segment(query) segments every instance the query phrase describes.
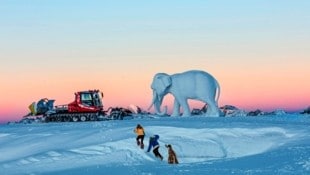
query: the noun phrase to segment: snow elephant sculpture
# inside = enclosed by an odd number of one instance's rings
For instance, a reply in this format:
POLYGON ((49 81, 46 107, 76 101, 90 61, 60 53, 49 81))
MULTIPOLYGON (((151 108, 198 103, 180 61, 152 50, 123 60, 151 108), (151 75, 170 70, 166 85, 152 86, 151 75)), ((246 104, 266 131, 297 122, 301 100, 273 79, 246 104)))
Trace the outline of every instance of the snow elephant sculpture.
POLYGON ((220 94, 220 87, 218 82, 213 76, 206 72, 197 70, 186 71, 186 72, 169 75, 165 73, 158 73, 154 76, 153 81, 151 85, 153 92, 153 99, 149 109, 154 105, 155 110, 156 114, 163 115, 167 113, 167 106, 162 113, 161 108, 164 96, 169 93, 174 96, 174 106, 173 111, 171 116, 180 116, 180 107, 184 108, 183 109, 183 116, 190 116, 191 114, 189 106, 187 100, 190 99, 198 100, 207 103, 208 105, 206 116, 211 116, 216 117, 220 116, 220 111, 218 108, 218 101, 220 94), (218 90, 217 97, 215 95, 218 90))

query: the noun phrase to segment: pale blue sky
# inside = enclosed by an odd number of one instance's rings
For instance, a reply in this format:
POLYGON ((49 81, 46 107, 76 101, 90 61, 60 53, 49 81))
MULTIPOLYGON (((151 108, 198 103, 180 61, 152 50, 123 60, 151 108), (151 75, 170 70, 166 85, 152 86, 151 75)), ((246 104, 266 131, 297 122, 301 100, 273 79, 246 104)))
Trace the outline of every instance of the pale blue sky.
MULTIPOLYGON (((98 49, 106 49, 107 53, 115 54, 114 50, 121 49, 130 50, 134 52, 144 52, 160 50, 171 54, 189 49, 192 51, 201 52, 199 45, 211 52, 223 47, 239 52, 250 44, 261 46, 268 44, 278 44, 280 48, 287 42, 291 42, 291 46, 298 42, 307 44, 310 25, 309 15, 310 1, 299 1, 271 0, 243 1, 164 1, 93 1, 39 0, 35 1, 5 0, 0 2, 0 18, 1 24, 0 33, 2 49, 6 54, 6 50, 27 49, 34 52, 38 49, 51 52, 65 52, 63 47, 74 50, 79 48, 98 49), (177 45, 173 49, 172 45, 177 45)), ((268 47, 263 49, 268 52, 268 47)))

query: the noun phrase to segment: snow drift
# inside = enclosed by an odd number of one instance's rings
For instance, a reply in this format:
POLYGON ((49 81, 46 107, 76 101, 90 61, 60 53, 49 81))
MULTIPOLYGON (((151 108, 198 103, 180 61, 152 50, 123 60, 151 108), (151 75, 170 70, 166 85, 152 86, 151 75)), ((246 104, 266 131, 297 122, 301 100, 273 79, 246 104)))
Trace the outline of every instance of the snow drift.
POLYGON ((236 172, 240 174, 254 174, 259 171, 267 174, 284 171, 288 174, 298 174, 309 173, 310 167, 309 118, 302 116, 288 116, 251 118, 249 117, 217 118, 193 117, 182 118, 160 117, 153 116, 130 120, 77 123, 49 123, 4 125, 0 127, 0 174, 100 174, 111 171, 111 173, 120 174, 201 174, 209 173, 216 174, 232 174, 236 172), (164 158, 163 162, 157 160, 151 152, 147 153, 137 147, 133 130, 137 123, 143 124, 146 132, 145 144, 148 145, 148 137, 154 134, 160 134, 160 151, 164 158), (167 164, 167 151, 163 144, 171 144, 177 154, 180 164, 172 167, 167 164), (261 167, 262 160, 270 164, 261 167))

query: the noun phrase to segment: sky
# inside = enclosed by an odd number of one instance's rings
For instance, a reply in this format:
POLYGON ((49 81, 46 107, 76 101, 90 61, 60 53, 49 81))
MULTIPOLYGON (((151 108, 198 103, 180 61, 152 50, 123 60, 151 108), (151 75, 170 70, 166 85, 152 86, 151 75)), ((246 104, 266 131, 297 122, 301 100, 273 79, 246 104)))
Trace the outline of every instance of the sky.
MULTIPOLYGON (((287 0, 255 0, 251 1, 241 0, 232 1, 228 0, 211 1, 205 0, 178 0, 166 1, 162 0, 150 1, 135 0, 131 1, 122 0, 108 1, 90 0, 86 1, 78 0, 1 0, 0 6, 0 123, 19 119, 28 113, 28 105, 45 97, 56 100, 55 105, 66 104, 74 100, 74 92, 91 89, 99 89, 103 91, 105 108, 112 106, 126 106, 134 104, 146 109, 150 104, 153 95, 150 86, 153 76, 159 72, 172 74, 194 69, 203 70, 213 75, 219 82, 221 87, 220 106, 230 104, 246 110, 271 110, 279 108, 291 111, 302 110, 310 105, 310 1, 306 0, 293 1, 287 0)), ((172 108, 172 97, 168 96, 164 103, 172 108)), ((199 108, 204 104, 195 103, 199 108)))

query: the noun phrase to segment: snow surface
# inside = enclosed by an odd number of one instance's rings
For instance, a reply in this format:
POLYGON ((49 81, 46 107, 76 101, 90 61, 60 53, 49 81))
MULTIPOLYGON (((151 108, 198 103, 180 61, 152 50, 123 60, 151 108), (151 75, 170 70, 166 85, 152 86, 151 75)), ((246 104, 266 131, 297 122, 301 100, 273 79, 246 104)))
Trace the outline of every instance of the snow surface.
POLYGON ((160 117, 153 115, 146 115, 130 120, 123 120, 71 123, 43 123, 0 125, 0 175, 23 174, 133 174, 152 175, 159 174, 163 175, 168 174, 247 174, 310 174, 310 115, 292 115, 286 114, 277 116, 251 117, 228 117, 211 118, 198 116, 192 117, 160 117), (151 152, 147 154, 148 137, 157 133, 160 137, 159 142, 161 146, 159 150, 164 157, 164 161, 157 160, 151 152), (145 127, 146 134, 145 143, 146 147, 143 151, 137 147, 133 130, 138 123, 145 127), (168 165, 167 160, 167 150, 164 144, 171 144, 177 154, 180 164, 176 165, 168 165))

